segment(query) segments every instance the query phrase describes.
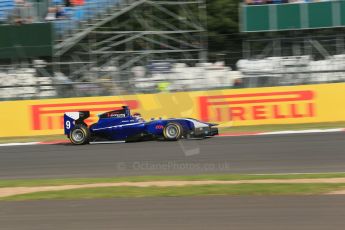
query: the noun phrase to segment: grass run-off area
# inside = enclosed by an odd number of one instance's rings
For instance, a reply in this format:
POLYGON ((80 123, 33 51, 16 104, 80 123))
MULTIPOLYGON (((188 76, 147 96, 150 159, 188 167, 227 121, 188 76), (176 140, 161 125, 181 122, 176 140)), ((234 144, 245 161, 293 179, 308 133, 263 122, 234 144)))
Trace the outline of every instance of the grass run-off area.
MULTIPOLYGON (((220 127, 220 133, 227 133, 231 132, 235 133, 258 132, 265 132, 280 131, 293 130, 316 129, 342 128, 345 128, 345 120, 340 122, 317 123, 297 124, 292 124, 270 125, 244 126, 220 127)), ((0 138, 0 143, 12 143, 17 142, 21 143, 26 142, 45 142, 61 140, 67 140, 67 137, 64 135, 49 135, 47 136, 41 136, 19 137, 6 137, 0 138)))
POLYGON ((20 190, 26 189, 22 187, 33 187, 38 188, 43 186, 82 185, 96 184, 85 188, 76 188, 70 189, 66 188, 53 190, 40 191, 39 189, 34 192, 23 194, 15 194, 1 197, 0 201, 36 200, 49 199, 87 199, 110 198, 115 198, 158 197, 198 196, 238 195, 302 195, 323 194, 339 190, 345 190, 345 184, 342 179, 339 179, 339 182, 327 183, 327 179, 335 178, 345 178, 345 173, 325 173, 321 174, 233 174, 211 175, 179 176, 146 176, 128 177, 106 178, 76 178, 54 179, 33 179, 11 180, 0 180, 0 196, 2 189, 16 191, 16 187, 21 187, 20 190), (171 183, 169 186, 156 186, 142 187, 133 185, 119 186, 110 185, 105 187, 97 187, 98 183, 142 182, 161 182, 163 181, 171 183), (210 181, 210 184, 194 185, 185 184, 180 186, 173 183, 174 181, 210 181), (295 183, 292 179, 326 179, 321 182, 312 181, 300 183, 295 183), (212 181, 238 181, 238 184, 212 184, 212 181), (265 182, 264 179, 277 179, 281 182, 265 182), (255 180, 262 180, 256 183, 255 180), (283 182, 280 180, 288 180, 283 182), (249 184, 248 180, 252 181, 249 184))
POLYGON ((221 174, 199 175, 193 175, 165 176, 141 176, 125 177, 103 178, 73 178, 51 179, 18 179, 0 180, 0 188, 21 187, 29 187, 50 186, 73 185, 93 184, 102 183, 132 182, 166 181, 225 181, 248 180, 280 179, 307 179, 330 178, 345 178, 345 173, 325 173, 321 174, 221 174))
POLYGON ((321 183, 299 184, 287 183, 289 184, 245 184, 223 185, 205 185, 183 186, 159 187, 114 187, 92 188, 87 188, 68 190, 59 191, 39 192, 12 196, 0 198, 0 200, 5 201, 39 200, 59 200, 63 199, 67 200, 86 199, 124 198, 155 197, 170 197, 193 196, 215 196, 238 195, 310 195, 321 194, 345 188, 345 184, 327 184, 321 183))

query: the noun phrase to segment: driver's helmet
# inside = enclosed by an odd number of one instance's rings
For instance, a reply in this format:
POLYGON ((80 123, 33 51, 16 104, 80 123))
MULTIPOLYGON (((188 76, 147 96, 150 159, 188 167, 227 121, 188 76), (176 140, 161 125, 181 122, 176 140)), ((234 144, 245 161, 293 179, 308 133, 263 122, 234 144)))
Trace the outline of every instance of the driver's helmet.
POLYGON ((143 123, 144 120, 141 115, 140 113, 134 113, 133 116, 135 118, 139 121, 142 121, 143 123))

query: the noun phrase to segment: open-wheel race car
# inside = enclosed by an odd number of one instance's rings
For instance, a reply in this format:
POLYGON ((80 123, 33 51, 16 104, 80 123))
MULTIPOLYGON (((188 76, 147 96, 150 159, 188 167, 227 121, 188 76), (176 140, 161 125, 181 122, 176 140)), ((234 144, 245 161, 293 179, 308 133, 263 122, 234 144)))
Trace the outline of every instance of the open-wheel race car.
POLYGON ((218 135, 218 131, 217 124, 206 123, 195 119, 189 118, 154 119, 147 121, 144 120, 139 113, 131 114, 130 110, 127 106, 123 106, 122 109, 111 111, 98 115, 99 119, 98 122, 89 126, 84 122, 90 115, 90 111, 68 112, 64 113, 64 132, 73 144, 80 145, 87 144, 91 142, 116 141, 131 141, 152 140, 156 139, 161 140, 176 141, 182 138, 203 138, 218 135))

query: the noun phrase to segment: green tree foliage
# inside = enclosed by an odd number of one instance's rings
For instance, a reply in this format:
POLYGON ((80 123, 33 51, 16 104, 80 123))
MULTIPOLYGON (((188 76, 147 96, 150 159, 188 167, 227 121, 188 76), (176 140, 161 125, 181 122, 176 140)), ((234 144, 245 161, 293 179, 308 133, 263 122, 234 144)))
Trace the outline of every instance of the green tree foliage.
POLYGON ((211 60, 222 58, 226 58, 228 63, 233 63, 237 58, 241 56, 241 43, 239 31, 239 0, 207 0, 207 15, 209 42, 209 52, 211 60), (218 56, 221 54, 227 54, 224 56, 218 56))

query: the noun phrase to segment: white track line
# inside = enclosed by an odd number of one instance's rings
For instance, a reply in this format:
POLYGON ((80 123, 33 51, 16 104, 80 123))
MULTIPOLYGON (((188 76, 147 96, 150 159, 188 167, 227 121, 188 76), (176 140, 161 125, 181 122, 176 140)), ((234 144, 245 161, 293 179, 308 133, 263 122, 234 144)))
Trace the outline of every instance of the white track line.
POLYGON ((281 135, 296 134, 300 134, 319 133, 326 133, 341 132, 345 132, 345 129, 343 128, 335 128, 331 129, 317 129, 299 130, 289 130, 283 131, 265 132, 256 132, 250 133, 252 132, 245 133, 241 133, 239 132, 238 134, 234 133, 228 133, 220 134, 220 137, 226 137, 243 136, 247 136, 274 135, 281 135))
POLYGON ((318 129, 300 130, 292 130, 284 131, 270 132, 266 132, 258 134, 259 135, 274 135, 291 134, 299 134, 316 133, 325 133, 338 132, 342 132, 345 130, 342 128, 337 128, 333 129, 318 129))
POLYGON ((41 142, 27 142, 25 143, 10 143, 0 144, 0 147, 15 146, 21 146, 36 145, 40 143, 41 142))

